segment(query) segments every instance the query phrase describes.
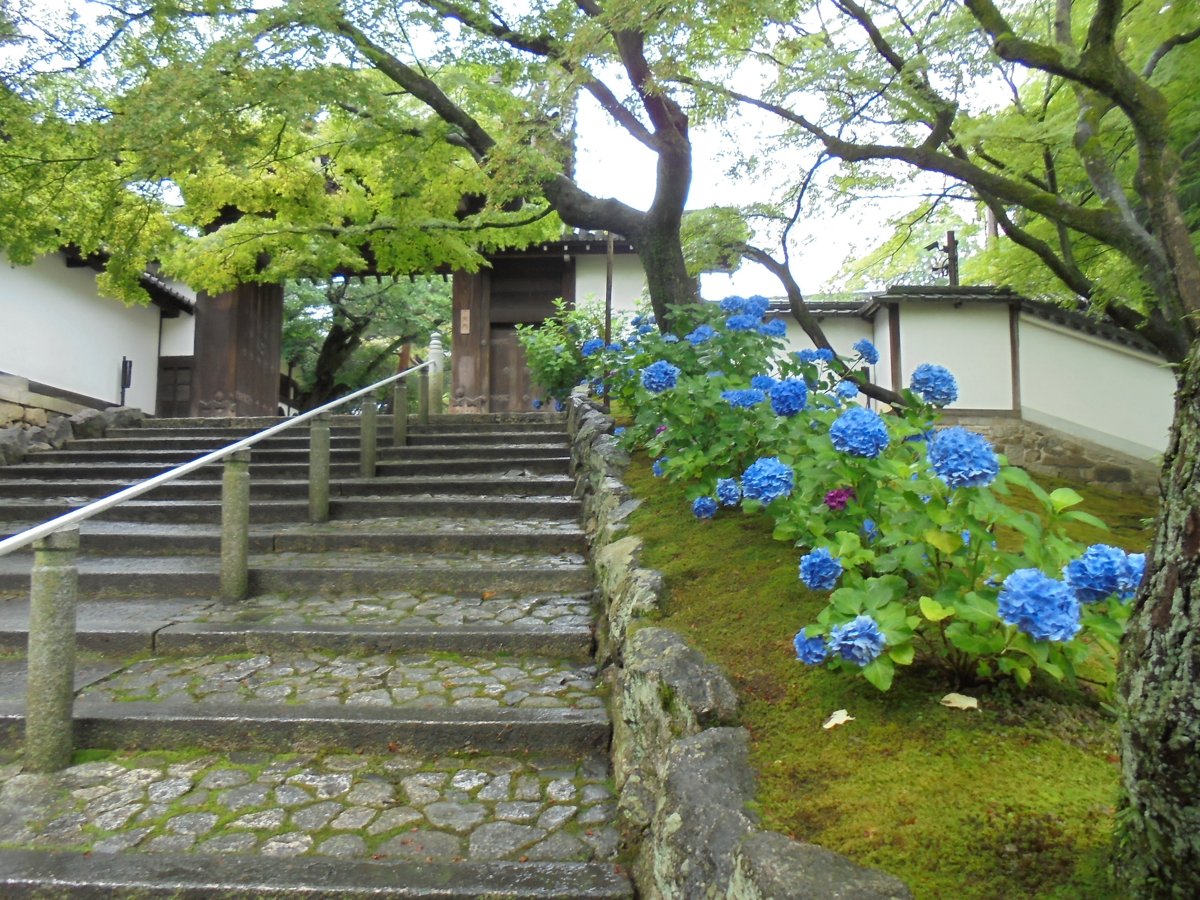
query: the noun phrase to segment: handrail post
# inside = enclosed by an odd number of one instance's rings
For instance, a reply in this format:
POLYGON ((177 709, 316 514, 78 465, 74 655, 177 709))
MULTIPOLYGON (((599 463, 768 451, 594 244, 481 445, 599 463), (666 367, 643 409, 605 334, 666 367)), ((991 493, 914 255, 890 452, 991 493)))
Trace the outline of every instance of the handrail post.
POLYGON ((374 396, 369 394, 364 398, 360 420, 360 458, 359 473, 361 478, 374 478, 376 470, 377 446, 377 419, 378 405, 374 396))
POLYGON ((248 591, 248 566, 250 475, 249 468, 251 453, 249 449, 242 449, 225 458, 223 470, 220 593, 221 598, 226 601, 238 601, 246 598, 248 591))
POLYGON ((398 447, 405 446, 407 442, 408 408, 409 403, 408 380, 406 376, 393 383, 393 444, 398 447))
POLYGON ((52 772, 67 768, 73 751, 73 714, 75 662, 77 583, 76 553, 79 547, 79 528, 73 527, 49 535, 34 543, 34 562, 31 578, 24 763, 27 770, 34 772, 52 772))
POLYGON ((431 336, 429 351, 430 364, 429 369, 429 378, 431 386, 430 399, 430 410, 433 415, 440 415, 443 411, 443 395, 445 387, 444 370, 444 350, 441 335, 435 331, 431 336))
POLYGON ((429 366, 424 366, 419 372, 418 421, 420 425, 427 425, 429 422, 430 406, 430 389, 429 366))
POLYGON ((331 459, 330 413, 323 413, 312 420, 310 429, 309 468, 309 521, 315 523, 322 523, 329 520, 331 459))

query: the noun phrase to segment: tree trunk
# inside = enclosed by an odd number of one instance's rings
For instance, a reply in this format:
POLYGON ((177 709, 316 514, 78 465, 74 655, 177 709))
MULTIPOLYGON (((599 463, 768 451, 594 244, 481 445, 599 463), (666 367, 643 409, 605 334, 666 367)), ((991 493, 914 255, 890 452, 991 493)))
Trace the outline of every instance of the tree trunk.
POLYGON ((631 238, 645 272, 647 286, 652 308, 661 330, 669 331, 671 305, 698 302, 698 281, 688 274, 684 258, 680 233, 677 225, 674 230, 649 228, 631 238))
POLYGON ((1200 897, 1200 707, 1200 342, 1194 344, 1180 371, 1173 430, 1162 468, 1161 507, 1143 584, 1138 593, 1122 645, 1119 690, 1122 705, 1121 742, 1123 793, 1118 821, 1118 863, 1121 879, 1143 897, 1200 897))

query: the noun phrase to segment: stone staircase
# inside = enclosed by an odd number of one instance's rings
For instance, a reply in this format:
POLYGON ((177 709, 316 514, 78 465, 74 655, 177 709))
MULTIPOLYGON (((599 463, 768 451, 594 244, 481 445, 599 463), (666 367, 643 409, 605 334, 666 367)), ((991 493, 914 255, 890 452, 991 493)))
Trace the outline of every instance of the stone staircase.
MULTIPOLYGON (((88 521, 81 528, 75 721, 77 764, 54 776, 22 773, 24 655, 28 618, 29 551, 0 559, 0 896, 341 897, 629 897, 633 888, 619 865, 607 749, 611 731, 592 658, 592 583, 570 478, 564 421, 555 415, 443 416, 410 428, 407 447, 380 446, 376 478, 359 478, 357 428, 348 416, 333 419, 331 521, 308 524, 306 430, 269 439, 252 451, 249 597, 238 603, 218 602, 220 466, 209 467, 88 521)), ((145 427, 115 430, 0 470, 0 533, 7 535, 245 436, 275 421, 148 420, 145 427)))

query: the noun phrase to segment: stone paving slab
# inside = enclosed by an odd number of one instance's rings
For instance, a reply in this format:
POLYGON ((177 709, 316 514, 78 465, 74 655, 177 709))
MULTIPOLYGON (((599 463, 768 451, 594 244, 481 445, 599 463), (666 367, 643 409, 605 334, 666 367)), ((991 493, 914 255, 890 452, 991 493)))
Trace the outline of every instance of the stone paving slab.
MULTIPOLYGON (((27 674, 27 668, 24 658, 0 658, 0 703, 23 704, 27 674)), ((118 671, 121 667, 115 663, 93 660, 77 660, 75 673, 74 684, 77 691, 106 678, 118 671)), ((2 828, 0 828, 0 840, 2 840, 2 828)))
MULTIPOLYGON (((191 599, 115 599, 102 601, 79 600, 76 610, 77 649, 102 653, 137 653, 152 651, 156 634, 173 623, 189 621, 202 614, 210 602, 191 599)), ((28 638, 29 602, 27 594, 0 603, 0 650, 25 650, 28 638)))
POLYGON ((22 773, 16 762, 0 765, 0 845, 7 849, 88 851, 96 858, 125 853, 247 855, 276 859, 314 857, 397 863, 416 861, 584 861, 616 858, 615 806, 606 759, 515 755, 445 755, 431 759, 405 755, 325 755, 246 752, 222 755, 191 753, 117 753, 49 775, 22 773))
POLYGON ((249 703, 344 705, 418 710, 440 708, 602 709, 604 700, 597 693, 597 672, 594 666, 532 657, 476 657, 436 653, 351 656, 310 651, 293 653, 175 658, 155 657, 133 663, 79 693, 80 701, 230 704, 249 703))
POLYGON ((470 596, 458 596, 442 593, 420 593, 392 591, 375 594, 355 594, 333 598, 321 595, 275 593, 255 596, 239 604, 213 604, 192 611, 188 621, 213 624, 327 625, 421 626, 498 625, 531 626, 591 626, 593 609, 590 595, 549 593, 515 595, 488 591, 470 596))

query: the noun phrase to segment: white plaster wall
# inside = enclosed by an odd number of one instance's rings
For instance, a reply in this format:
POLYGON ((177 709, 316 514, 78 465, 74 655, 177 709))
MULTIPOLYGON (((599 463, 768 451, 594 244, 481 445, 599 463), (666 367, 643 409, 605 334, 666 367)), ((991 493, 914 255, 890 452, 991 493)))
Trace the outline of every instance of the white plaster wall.
POLYGON ((921 363, 933 363, 949 369, 958 383, 958 401, 950 408, 992 410, 1009 410, 1013 409, 1009 307, 1001 304, 965 304, 957 308, 949 304, 901 304, 898 311, 900 326, 900 375, 906 387, 913 371, 921 363))
MULTIPOLYGON (((646 291, 646 279, 640 260, 635 254, 614 255, 612 309, 630 313, 639 306, 646 291)), ((576 257, 575 289, 577 302, 593 300, 603 303, 606 291, 607 271, 607 262, 605 254, 576 257)))
POLYGON ((194 356, 195 316, 185 313, 181 313, 176 318, 163 318, 160 350, 161 356, 194 356))
POLYGON ((126 403, 152 413, 155 403, 159 331, 159 310, 152 306, 128 307, 116 300, 98 297, 95 288, 95 273, 89 269, 68 269, 57 253, 40 259, 30 266, 14 266, 0 255, 0 370, 116 405, 120 394, 120 363, 123 356, 133 359, 133 383, 126 395, 126 403))
POLYGON ((1142 459, 1150 459, 1165 451, 1174 408, 1175 380, 1162 361, 1119 345, 1076 332, 1028 315, 1021 315, 1019 332, 1022 415, 1030 422, 1045 425, 1142 459))
POLYGON ((879 353, 879 361, 874 372, 879 385, 895 391, 903 387, 892 382, 891 341, 889 328, 890 312, 888 308, 880 306, 876 311, 871 324, 873 331, 871 338, 879 353))

